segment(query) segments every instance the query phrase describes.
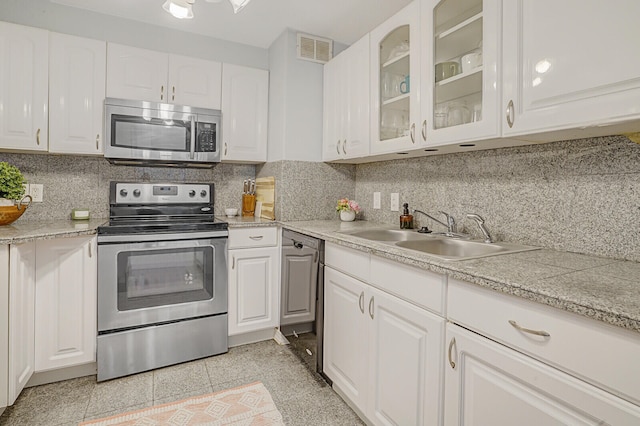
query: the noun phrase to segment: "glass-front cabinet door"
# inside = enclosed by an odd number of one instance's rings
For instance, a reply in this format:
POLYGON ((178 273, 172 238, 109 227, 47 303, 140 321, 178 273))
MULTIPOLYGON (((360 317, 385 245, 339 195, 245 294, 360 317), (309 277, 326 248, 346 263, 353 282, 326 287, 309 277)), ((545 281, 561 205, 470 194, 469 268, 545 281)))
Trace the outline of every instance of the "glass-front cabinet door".
POLYGON ((500 118, 497 114, 499 81, 500 0, 423 0, 421 5, 422 33, 422 52, 423 90, 421 135, 429 145, 453 144, 492 138, 499 136, 500 118))
POLYGON ((371 94, 372 98, 371 121, 371 154, 387 153, 415 148, 420 142, 416 134, 416 127, 420 118, 419 108, 420 70, 419 2, 413 2, 371 32, 371 94))

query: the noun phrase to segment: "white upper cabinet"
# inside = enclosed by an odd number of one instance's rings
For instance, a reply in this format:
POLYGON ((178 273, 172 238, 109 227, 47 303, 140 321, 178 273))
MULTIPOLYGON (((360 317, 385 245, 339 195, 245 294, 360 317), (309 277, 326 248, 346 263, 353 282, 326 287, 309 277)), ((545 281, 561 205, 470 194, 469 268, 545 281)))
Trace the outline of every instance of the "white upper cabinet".
POLYGON ((168 103, 167 93, 168 55, 165 53, 116 44, 109 43, 107 49, 107 81, 106 92, 108 97, 145 100, 168 103))
POLYGON ((170 55, 165 53, 116 44, 109 43, 107 50, 107 96, 116 98, 135 99, 167 103, 173 103, 212 109, 220 109, 220 97, 221 63, 176 55, 170 55))
POLYGON ((221 103, 221 76, 222 70, 221 63, 183 56, 173 55, 169 55, 169 81, 168 85, 169 91, 169 101, 176 104, 194 106, 200 106, 212 109, 220 109, 221 103))
POLYGON ((222 84, 222 161, 265 162, 267 158, 268 102, 269 71, 223 63, 222 84))
POLYGON ((49 54, 49 151, 56 153, 83 154, 103 154, 103 107, 105 95, 106 65, 106 42, 54 33, 50 33, 49 54))
MULTIPOLYGON (((613 2, 593 0, 570 0, 559 2, 551 0, 516 0, 504 2, 504 38, 504 65, 502 106, 503 120, 503 135, 508 136, 525 135, 569 129, 586 129, 589 134, 612 134, 612 129, 599 129, 595 126, 640 119, 640 57, 638 53, 640 3, 636 0, 620 0, 613 2)), ((543 134, 526 138, 532 140, 549 138, 543 134)), ((566 136, 581 137, 580 133, 575 131, 566 136)))
POLYGON ((40 29, 0 22, 0 148, 43 151, 47 151, 48 85, 48 32, 40 29))
POLYGON ((501 2, 497 0, 422 0, 421 6, 422 34, 421 52, 422 68, 422 89, 420 138, 431 146, 500 137, 500 122, 498 118, 501 19, 501 2))
POLYGON ((375 29, 370 34, 371 62, 371 142, 371 154, 388 153, 417 147, 420 143, 417 133, 420 119, 420 24, 419 3, 414 1, 375 29))
POLYGON ((324 124, 323 147, 323 161, 355 158, 366 156, 369 152, 370 140, 370 83, 369 79, 370 61, 370 43, 368 34, 324 65, 324 124))

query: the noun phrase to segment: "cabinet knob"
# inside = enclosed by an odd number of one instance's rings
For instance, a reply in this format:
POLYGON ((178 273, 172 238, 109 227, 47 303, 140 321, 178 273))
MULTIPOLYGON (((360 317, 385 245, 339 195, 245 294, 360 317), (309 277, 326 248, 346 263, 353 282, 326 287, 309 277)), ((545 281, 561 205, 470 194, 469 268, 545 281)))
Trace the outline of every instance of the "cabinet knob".
POLYGON ((411 126, 410 135, 412 144, 415 144, 415 123, 412 123, 411 126))
POLYGON ((96 150, 99 150, 99 142, 100 136, 98 133, 96 136, 96 150))
POLYGON ((422 124, 422 137, 424 142, 426 142, 427 138, 426 131, 427 133, 427 120, 425 119, 422 124))
POLYGON ((347 141, 346 138, 343 142, 342 148, 343 152, 346 156, 347 153, 346 150, 346 143, 347 141))
POLYGON ((37 145, 40 145, 40 134, 41 130, 42 129, 38 128, 36 133, 36 137, 37 145))
POLYGON ((362 291, 359 297, 359 307, 361 311, 362 314, 364 314, 364 291, 362 291))
POLYGON ((337 143, 336 148, 338 156, 340 153, 340 140, 338 140, 337 143))
POLYGON ((161 89, 161 95, 160 99, 163 100, 164 98, 164 87, 162 84, 161 89))

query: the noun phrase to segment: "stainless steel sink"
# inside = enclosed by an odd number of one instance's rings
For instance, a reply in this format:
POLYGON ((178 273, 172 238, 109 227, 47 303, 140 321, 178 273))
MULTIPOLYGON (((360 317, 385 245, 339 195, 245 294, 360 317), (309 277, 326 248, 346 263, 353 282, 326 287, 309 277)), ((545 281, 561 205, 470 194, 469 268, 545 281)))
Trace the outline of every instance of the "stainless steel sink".
POLYGON ((421 240, 425 238, 426 234, 420 234, 414 230, 367 230, 351 232, 342 232, 344 233, 353 236, 370 240, 382 242, 392 242, 416 240, 421 240))
POLYGON ((451 238, 432 238, 415 241, 402 241, 395 244, 396 246, 418 251, 446 260, 464 260, 503 254, 519 252, 540 249, 537 247, 504 243, 486 243, 475 241, 453 239, 451 238))
POLYGON ((349 235, 420 252, 446 261, 464 260, 540 249, 538 247, 507 243, 486 243, 478 241, 457 239, 443 236, 435 236, 431 234, 422 234, 412 230, 386 230, 371 230, 344 232, 349 235))

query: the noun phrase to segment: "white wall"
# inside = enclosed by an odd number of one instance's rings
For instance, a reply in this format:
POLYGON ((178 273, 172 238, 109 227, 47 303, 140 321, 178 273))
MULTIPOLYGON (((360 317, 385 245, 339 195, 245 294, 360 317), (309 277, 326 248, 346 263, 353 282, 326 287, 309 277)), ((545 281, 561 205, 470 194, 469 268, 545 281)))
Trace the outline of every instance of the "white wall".
MULTIPOLYGON (((323 64, 298 59, 296 55, 297 31, 288 29, 272 45, 269 50, 270 72, 270 104, 268 161, 290 160, 322 162, 323 93, 323 64)), ((345 46, 334 42, 334 55, 343 50, 345 46)))
POLYGON ((264 49, 166 28, 52 3, 48 0, 0 0, 0 20, 45 29, 56 32, 96 39, 160 51, 264 69, 268 69, 268 50, 264 49))
POLYGON ((284 31, 272 44, 269 49, 269 66, 270 70, 268 134, 268 144, 267 161, 271 162, 285 159, 286 129, 287 121, 286 112, 287 62, 288 46, 287 42, 288 38, 288 31, 284 31))

